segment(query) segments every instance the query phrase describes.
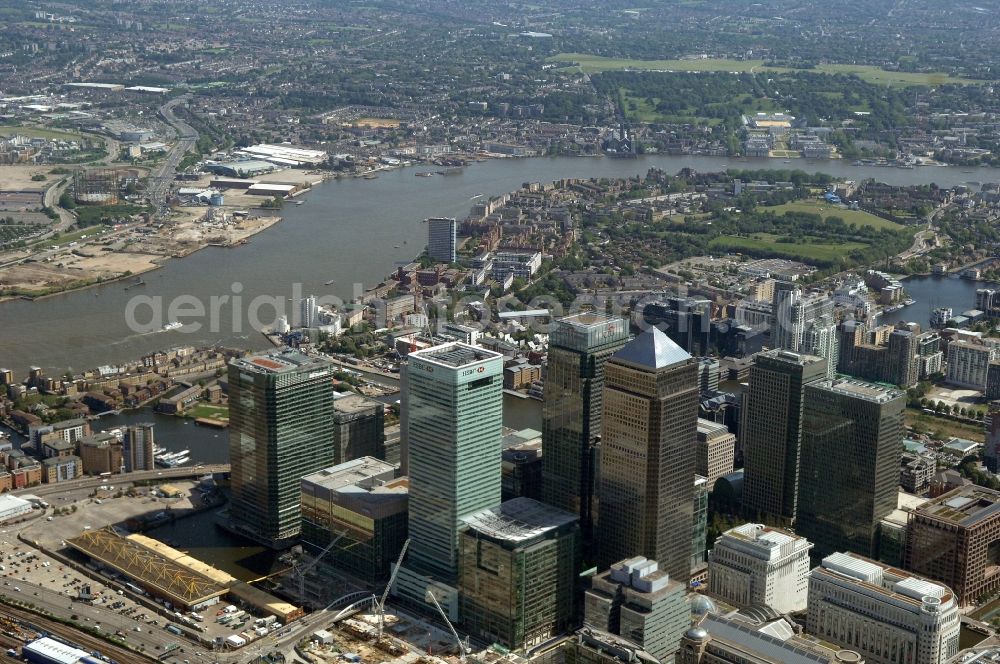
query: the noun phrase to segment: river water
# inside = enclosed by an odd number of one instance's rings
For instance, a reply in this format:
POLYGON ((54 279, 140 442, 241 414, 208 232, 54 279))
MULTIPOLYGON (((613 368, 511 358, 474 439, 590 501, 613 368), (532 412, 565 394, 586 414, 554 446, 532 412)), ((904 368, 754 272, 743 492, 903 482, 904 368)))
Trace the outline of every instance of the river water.
MULTIPOLYGON (((470 165, 458 176, 414 178, 415 167, 385 172, 376 180, 346 179, 321 184, 305 197, 305 205, 285 207, 282 222, 255 236, 248 245, 231 249, 207 248, 182 259, 171 259, 163 268, 144 275, 145 286, 126 289, 126 283, 115 283, 31 302, 18 300, 0 304, 0 366, 13 368, 21 379, 28 366, 37 365, 53 373, 125 362, 157 349, 184 344, 203 345, 221 343, 254 349, 265 348, 266 340, 250 327, 246 304, 259 295, 272 296, 283 305, 296 293, 296 283, 303 294, 332 295, 348 300, 357 290, 375 285, 400 263, 418 254, 426 242, 426 228, 421 220, 433 216, 464 216, 478 195, 490 196, 508 192, 528 181, 546 182, 565 177, 612 177, 642 174, 652 166, 675 172, 687 166, 708 173, 726 168, 794 168, 856 179, 872 177, 894 184, 935 182, 945 187, 965 182, 1000 181, 1000 170, 930 167, 910 170, 853 166, 844 162, 796 160, 788 165, 776 160, 673 156, 646 156, 633 161, 604 158, 544 158, 489 161, 470 165), (141 297, 147 302, 136 308, 136 320, 150 322, 151 305, 157 305, 163 323, 169 320, 167 305, 181 296, 192 296, 208 308, 213 296, 242 297, 242 304, 220 300, 218 326, 207 325, 196 333, 189 327, 171 331, 138 332, 128 326, 125 315, 130 299, 141 297)), ((257 316, 266 323, 274 319, 273 309, 265 306, 257 316)))

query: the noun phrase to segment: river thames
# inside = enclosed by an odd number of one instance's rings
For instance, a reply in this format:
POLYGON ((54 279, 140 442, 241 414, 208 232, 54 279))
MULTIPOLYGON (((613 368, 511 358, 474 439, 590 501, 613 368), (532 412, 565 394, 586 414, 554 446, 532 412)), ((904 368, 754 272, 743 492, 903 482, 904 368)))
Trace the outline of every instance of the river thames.
MULTIPOLYGON (((299 283, 302 294, 333 295, 347 301, 354 293, 378 283, 400 263, 418 255, 426 242, 425 218, 435 216, 465 217, 475 199, 508 192, 529 181, 545 182, 568 177, 615 177, 641 174, 653 166, 674 173, 686 166, 704 172, 733 168, 802 169, 852 179, 873 177, 891 184, 937 183, 942 186, 1000 180, 1000 169, 972 169, 929 167, 911 170, 856 166, 838 161, 796 161, 792 165, 775 161, 682 156, 646 156, 632 161, 603 158, 543 158, 489 161, 470 165, 458 176, 414 178, 415 167, 384 172, 375 180, 352 178, 323 183, 305 196, 303 206, 288 206, 281 212, 285 220, 252 238, 248 245, 231 249, 207 248, 144 275, 145 287, 126 291, 125 283, 115 283, 35 301, 15 300, 0 304, 0 365, 14 369, 20 378, 34 364, 54 374, 129 361, 154 350, 182 344, 205 345, 218 343, 253 349, 266 347, 267 341, 250 326, 245 304, 258 295, 268 296, 285 306, 299 283), (159 331, 139 333, 127 326, 125 312, 130 300, 137 296, 166 305, 182 295, 207 304, 213 296, 231 298, 220 309, 218 329, 159 331)), ((931 301, 963 311, 975 305, 958 286, 917 298, 918 306, 931 301)), ((263 307, 258 317, 266 322, 274 319, 273 308, 263 307)), ((138 308, 137 319, 146 309, 138 308)))

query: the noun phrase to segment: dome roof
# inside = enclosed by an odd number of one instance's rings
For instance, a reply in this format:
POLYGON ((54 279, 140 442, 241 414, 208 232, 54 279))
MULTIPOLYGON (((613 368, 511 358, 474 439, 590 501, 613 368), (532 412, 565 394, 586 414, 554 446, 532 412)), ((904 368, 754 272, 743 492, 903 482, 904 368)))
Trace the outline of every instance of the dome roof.
POLYGON ((690 601, 690 610, 693 615, 702 616, 712 612, 717 612, 717 608, 714 602, 708 597, 700 594, 693 597, 690 601))
POLYGON ((699 626, 692 626, 685 634, 686 637, 690 639, 699 641, 703 640, 708 639, 709 636, 706 630, 699 626))

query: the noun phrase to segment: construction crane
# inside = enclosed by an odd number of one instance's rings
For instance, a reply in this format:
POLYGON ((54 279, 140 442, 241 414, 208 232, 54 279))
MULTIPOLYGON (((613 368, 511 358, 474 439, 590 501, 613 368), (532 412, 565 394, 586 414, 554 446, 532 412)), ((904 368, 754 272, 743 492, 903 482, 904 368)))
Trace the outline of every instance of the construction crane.
POLYGON ((316 566, 325 555, 346 535, 348 531, 344 530, 337 535, 309 564, 303 567, 297 562, 293 565, 293 573, 298 579, 298 595, 301 601, 305 603, 305 591, 304 586, 306 573, 316 566))
POLYGON ((394 583, 411 540, 407 537, 402 547, 395 566, 389 580, 381 597, 377 602, 375 607, 378 618, 378 624, 376 644, 381 642, 384 626, 385 604, 391 588, 394 583))
POLYGON ((425 600, 431 603, 435 606, 446 624, 459 647, 460 661, 464 664, 467 656, 471 651, 467 641, 463 641, 459 636, 445 612, 431 589, 429 587, 425 595, 425 600))

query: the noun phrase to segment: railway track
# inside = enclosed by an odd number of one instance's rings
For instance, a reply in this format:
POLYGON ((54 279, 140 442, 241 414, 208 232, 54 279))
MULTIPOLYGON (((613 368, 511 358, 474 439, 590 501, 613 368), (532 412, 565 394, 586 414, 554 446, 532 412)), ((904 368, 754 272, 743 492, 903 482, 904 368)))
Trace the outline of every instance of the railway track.
POLYGON ((68 642, 75 644, 89 652, 97 651, 121 664, 129 664, 143 662, 158 662, 154 657, 125 648, 73 628, 43 616, 32 613, 26 610, 6 605, 0 605, 0 616, 7 616, 29 626, 36 631, 43 631, 58 637, 68 642))

